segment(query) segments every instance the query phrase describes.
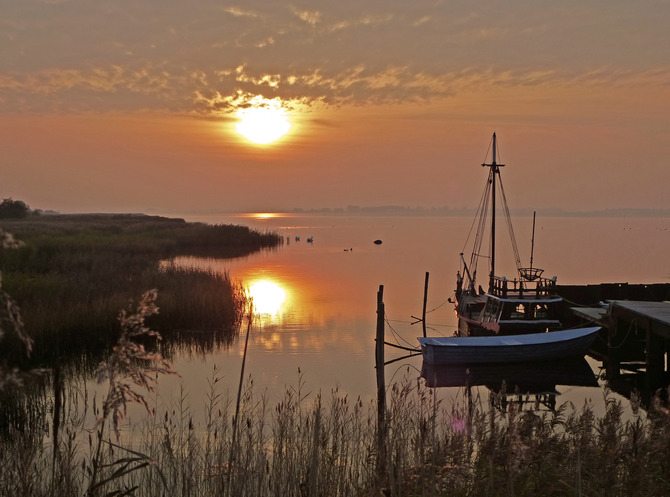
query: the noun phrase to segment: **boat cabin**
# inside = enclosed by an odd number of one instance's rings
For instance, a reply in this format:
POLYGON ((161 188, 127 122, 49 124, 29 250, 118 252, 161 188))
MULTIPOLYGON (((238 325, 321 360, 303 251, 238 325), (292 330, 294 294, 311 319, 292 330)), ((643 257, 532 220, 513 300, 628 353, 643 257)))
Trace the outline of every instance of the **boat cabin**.
POLYGON ((490 333, 503 334, 518 334, 522 333, 554 330, 560 328, 561 324, 558 318, 559 312, 558 307, 562 301, 561 297, 556 294, 556 278, 551 279, 538 277, 534 280, 517 279, 509 280, 504 277, 494 277, 490 290, 479 297, 479 314, 471 312, 468 321, 468 334, 490 333))

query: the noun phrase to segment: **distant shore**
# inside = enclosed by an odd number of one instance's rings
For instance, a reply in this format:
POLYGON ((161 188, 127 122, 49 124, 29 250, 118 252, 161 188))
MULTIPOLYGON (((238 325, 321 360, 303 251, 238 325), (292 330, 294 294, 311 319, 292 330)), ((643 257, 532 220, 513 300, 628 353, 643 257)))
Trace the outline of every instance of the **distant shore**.
MULTIPOLYGON (((276 215, 297 216, 301 215, 326 216, 382 216, 413 217, 470 217, 475 215, 476 211, 472 208, 430 207, 416 207, 388 205, 384 206, 359 206, 310 208, 266 209, 235 211, 214 210, 186 212, 174 215, 205 216, 227 215, 242 216, 264 213, 271 213, 276 215)), ((518 217, 532 216, 535 211, 539 217, 608 218, 670 218, 670 209, 623 208, 594 210, 571 210, 559 208, 522 208, 510 210, 511 214, 518 217)))

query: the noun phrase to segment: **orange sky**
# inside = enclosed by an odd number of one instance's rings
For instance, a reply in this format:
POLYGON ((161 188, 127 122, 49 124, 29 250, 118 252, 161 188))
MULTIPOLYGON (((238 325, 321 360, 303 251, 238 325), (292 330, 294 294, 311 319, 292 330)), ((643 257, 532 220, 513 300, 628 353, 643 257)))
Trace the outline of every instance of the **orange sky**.
POLYGON ((381 205, 475 207, 486 175, 481 167, 493 130, 498 134, 506 187, 512 207, 580 209, 637 208, 668 209, 670 138, 670 41, 665 23, 670 16, 669 2, 507 2, 405 1, 283 3, 266 0, 228 3, 211 0, 90 2, 82 0, 26 0, 4 3, 0 34, 0 195, 26 201, 32 208, 78 211, 182 213, 381 205), (282 104, 292 125, 289 133, 273 145, 254 146, 235 132, 236 112, 260 96, 282 104))

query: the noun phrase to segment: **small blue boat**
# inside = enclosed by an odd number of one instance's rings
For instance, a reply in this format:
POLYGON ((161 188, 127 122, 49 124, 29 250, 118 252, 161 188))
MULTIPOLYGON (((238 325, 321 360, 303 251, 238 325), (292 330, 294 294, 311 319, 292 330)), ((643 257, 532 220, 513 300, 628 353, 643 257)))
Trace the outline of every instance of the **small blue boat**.
POLYGON ((481 364, 546 361, 576 357, 582 357, 586 354, 596 337, 600 327, 587 327, 582 328, 514 335, 437 337, 419 337, 424 361, 429 364, 481 364))

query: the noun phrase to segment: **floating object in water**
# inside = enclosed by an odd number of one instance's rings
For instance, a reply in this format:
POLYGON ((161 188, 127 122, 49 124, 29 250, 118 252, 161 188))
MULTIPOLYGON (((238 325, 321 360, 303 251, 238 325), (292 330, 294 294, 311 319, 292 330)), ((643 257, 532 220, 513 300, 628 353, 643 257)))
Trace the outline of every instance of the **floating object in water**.
POLYGON ((300 237, 298 236, 296 236, 295 239, 296 242, 300 241, 300 237))
POLYGON ((374 244, 380 245, 382 244, 382 240, 378 239, 374 241, 374 244))
POLYGON ((306 241, 309 243, 313 243, 313 237, 308 237, 306 241))

